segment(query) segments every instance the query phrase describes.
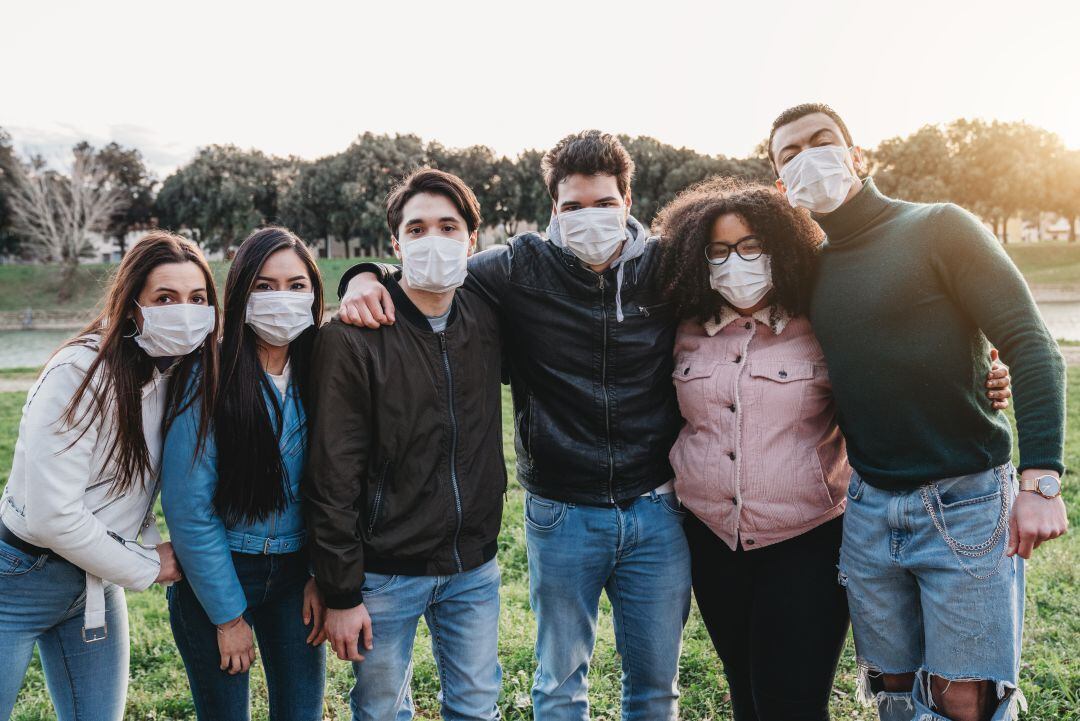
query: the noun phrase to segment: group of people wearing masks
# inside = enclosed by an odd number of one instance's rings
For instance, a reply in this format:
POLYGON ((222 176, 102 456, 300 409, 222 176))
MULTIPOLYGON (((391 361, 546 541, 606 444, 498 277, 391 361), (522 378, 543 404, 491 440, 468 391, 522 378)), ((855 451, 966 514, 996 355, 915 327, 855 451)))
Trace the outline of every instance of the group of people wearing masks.
POLYGON ((842 119, 826 105, 808 104, 787 109, 774 123, 768 145, 777 187, 717 178, 690 187, 661 210, 649 231, 631 215, 633 161, 615 136, 591 130, 566 137, 545 155, 541 169, 553 204, 549 228, 474 254, 483 209, 459 177, 427 167, 408 175, 386 198, 388 228, 401 266, 359 263, 340 280, 341 311, 325 326, 320 272, 305 243, 283 227, 257 229, 238 248, 220 305, 210 270, 195 245, 172 233, 153 231, 124 256, 98 318, 53 355, 28 395, 0 513, 0 716, 9 717, 36 645, 59 719, 122 719, 128 673, 128 632, 124 590, 167 584, 169 617, 200 719, 245 719, 249 713, 248 672, 260 648, 272 719, 322 719, 326 643, 355 670, 349 705, 357 721, 410 719, 413 645, 420 616, 429 628, 443 719, 499 719, 499 538, 507 479, 502 449, 501 381, 511 384, 518 481, 524 486, 530 601, 537 623, 532 708, 537 721, 588 720, 588 677, 602 592, 610 601, 622 671, 622 717, 627 721, 677 719, 680 642, 693 594, 726 674, 736 721, 824 720, 849 622, 853 630, 861 695, 883 719, 1013 719, 1025 702, 1018 686, 1026 557, 1068 527, 1060 491, 1064 430, 1064 364, 1020 274, 982 223, 954 205, 896 201, 878 192, 842 119), (1021 462, 1014 470, 1006 408, 1014 384, 1021 462), (162 542, 152 513, 159 493, 171 542, 162 542))

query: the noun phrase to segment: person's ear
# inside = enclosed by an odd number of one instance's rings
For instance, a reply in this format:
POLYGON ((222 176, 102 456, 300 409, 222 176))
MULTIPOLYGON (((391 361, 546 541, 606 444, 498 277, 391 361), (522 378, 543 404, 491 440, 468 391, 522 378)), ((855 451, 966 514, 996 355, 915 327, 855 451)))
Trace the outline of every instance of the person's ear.
POLYGON ((782 180, 778 176, 775 181, 775 186, 779 192, 786 195, 786 187, 782 180))
POLYGON ((402 257, 399 243, 396 237, 393 235, 391 236, 392 246, 393 252, 395 257, 399 259, 402 257))
POLYGON ((471 256, 475 251, 477 246, 478 238, 478 229, 471 232, 469 236, 469 243, 467 256, 471 256))
POLYGON ((627 215, 632 207, 632 194, 630 188, 628 188, 625 195, 624 200, 625 205, 627 209, 627 215))
POLYGON ((558 215, 558 209, 557 200, 553 199, 552 203, 552 207, 551 211, 553 217, 558 215))
POLYGON ((853 146, 850 151, 853 165, 856 175, 861 176, 859 177, 866 175, 868 168, 868 163, 863 149, 859 146, 853 146))

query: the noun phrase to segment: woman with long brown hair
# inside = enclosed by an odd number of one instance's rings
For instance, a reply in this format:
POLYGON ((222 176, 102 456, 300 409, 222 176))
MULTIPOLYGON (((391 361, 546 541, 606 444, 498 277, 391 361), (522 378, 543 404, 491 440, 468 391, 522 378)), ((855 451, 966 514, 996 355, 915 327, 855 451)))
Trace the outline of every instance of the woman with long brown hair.
MULTIPOLYGON (((216 370, 217 298, 210 269, 196 245, 177 235, 155 230, 131 248, 108 287, 104 308, 94 321, 55 352, 30 391, 22 415, 9 479, 0 502, 0 718, 9 717, 36 644, 58 718, 64 721, 116 721, 124 716, 129 652, 125 588, 137 591, 178 580, 181 574, 170 544, 160 542, 152 511, 157 492, 163 432, 182 409, 181 399, 196 363, 216 370)), ((197 395, 205 400, 215 398, 214 373, 197 379, 197 395)))
POLYGON ((325 667, 322 602, 308 568, 300 485, 307 457, 307 402, 310 390, 309 367, 315 336, 323 314, 323 290, 320 272, 309 250, 297 236, 282 227, 257 229, 242 243, 230 269, 225 290, 220 391, 214 404, 199 400, 186 409, 166 435, 162 479, 162 505, 186 578, 168 590, 170 620, 180 654, 185 664, 198 718, 213 721, 249 719, 249 669, 254 660, 257 637, 266 673, 270 718, 291 721, 317 721, 322 718, 325 667), (206 429, 203 418, 213 417, 212 429, 206 429))

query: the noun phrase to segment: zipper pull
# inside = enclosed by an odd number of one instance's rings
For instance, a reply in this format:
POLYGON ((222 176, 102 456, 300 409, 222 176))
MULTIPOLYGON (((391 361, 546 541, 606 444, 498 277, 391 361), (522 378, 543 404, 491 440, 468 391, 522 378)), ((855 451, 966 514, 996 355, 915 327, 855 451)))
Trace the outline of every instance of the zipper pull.
POLYGON ((605 288, 605 278, 601 273, 599 276, 599 281, 598 286, 601 291, 605 288))
POLYGON ((638 306, 639 311, 642 315, 646 317, 650 317, 650 314, 647 308, 643 306, 638 306))

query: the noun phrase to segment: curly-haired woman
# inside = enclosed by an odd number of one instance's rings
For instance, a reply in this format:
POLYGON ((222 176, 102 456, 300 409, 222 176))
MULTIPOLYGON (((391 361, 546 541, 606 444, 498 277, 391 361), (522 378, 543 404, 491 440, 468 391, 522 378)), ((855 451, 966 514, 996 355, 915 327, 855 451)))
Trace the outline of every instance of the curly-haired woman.
MULTIPOLYGON (((715 178, 688 189, 660 211, 657 221, 664 246, 664 285, 683 321, 676 336, 674 381, 685 424, 670 454, 678 496, 689 512, 684 525, 691 551, 693 588, 703 618, 724 665, 736 721, 827 719, 830 690, 848 626, 847 601, 836 577, 849 468, 823 354, 806 317, 822 233, 805 210, 793 208, 775 188, 715 178)), ((1007 392, 991 401, 998 408, 1007 406, 1007 392)), ((1003 377, 1006 370, 996 368, 990 376, 1003 377)))

